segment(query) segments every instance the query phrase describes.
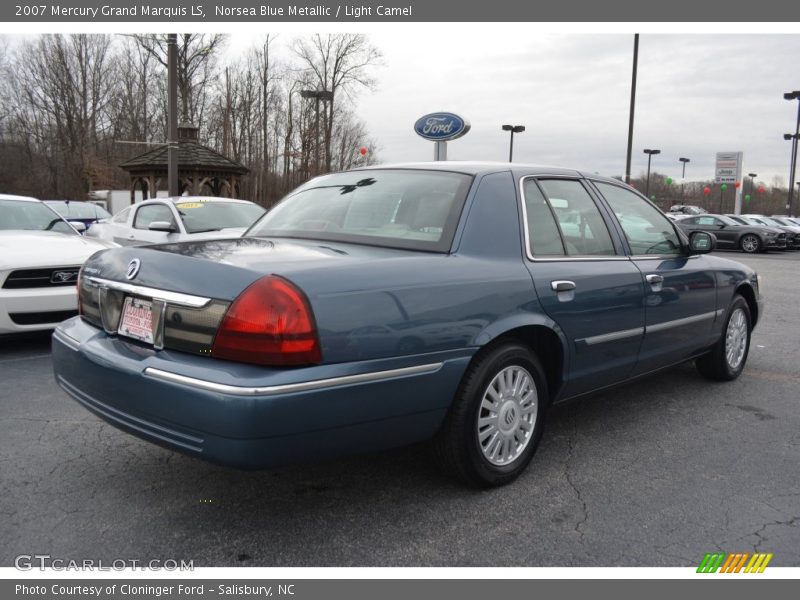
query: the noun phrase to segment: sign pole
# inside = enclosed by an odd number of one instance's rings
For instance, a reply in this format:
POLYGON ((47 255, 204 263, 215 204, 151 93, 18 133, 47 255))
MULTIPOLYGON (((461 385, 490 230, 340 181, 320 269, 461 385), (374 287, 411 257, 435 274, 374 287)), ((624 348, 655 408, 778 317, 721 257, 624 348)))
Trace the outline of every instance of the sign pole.
POLYGON ((447 142, 443 141, 436 141, 434 144, 434 161, 447 161, 447 142))

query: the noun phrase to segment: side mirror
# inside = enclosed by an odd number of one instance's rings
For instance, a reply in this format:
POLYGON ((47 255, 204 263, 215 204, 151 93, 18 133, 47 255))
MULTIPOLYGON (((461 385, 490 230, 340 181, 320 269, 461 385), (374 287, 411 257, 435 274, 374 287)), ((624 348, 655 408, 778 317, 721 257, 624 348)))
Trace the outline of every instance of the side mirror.
POLYGON ((71 222, 71 224, 75 230, 82 234, 86 232, 87 228, 86 224, 80 221, 74 221, 76 222, 71 222))
POLYGON ((148 229, 152 231, 160 231, 170 233, 177 231, 173 224, 168 221, 154 221, 149 224, 148 229))
POLYGON ((716 248, 716 236, 710 233, 703 231, 693 231, 689 237, 689 244, 690 254, 693 255, 703 254, 711 252, 716 248))

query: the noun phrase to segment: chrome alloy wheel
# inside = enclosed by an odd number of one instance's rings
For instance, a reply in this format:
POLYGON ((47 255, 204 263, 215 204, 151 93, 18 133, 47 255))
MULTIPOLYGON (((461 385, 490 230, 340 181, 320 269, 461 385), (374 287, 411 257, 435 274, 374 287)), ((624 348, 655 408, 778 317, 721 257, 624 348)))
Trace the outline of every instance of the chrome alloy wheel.
POLYGON ((524 451, 532 439, 538 411, 538 397, 533 378, 527 370, 519 366, 513 365, 505 368, 496 375, 485 390, 481 403, 477 421, 477 432, 479 444, 484 458, 494 465, 503 466, 514 462, 524 451))
POLYGON ((736 308, 729 319, 726 332, 725 345, 725 353, 728 366, 732 369, 738 368, 744 357, 747 345, 747 341, 748 327, 746 315, 741 308, 736 308))
POLYGON ((759 242, 757 237, 750 235, 743 237, 741 242, 742 248, 745 252, 752 253, 757 251, 759 246, 759 242))

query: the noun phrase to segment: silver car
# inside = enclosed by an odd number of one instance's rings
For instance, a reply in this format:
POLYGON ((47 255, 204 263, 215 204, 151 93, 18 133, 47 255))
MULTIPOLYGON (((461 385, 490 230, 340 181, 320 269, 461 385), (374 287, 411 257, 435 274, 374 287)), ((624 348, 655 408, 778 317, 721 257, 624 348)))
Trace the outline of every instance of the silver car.
POLYGON ((238 237, 265 212, 263 208, 249 201, 221 198, 183 196, 179 197, 153 199, 138 203, 121 211, 112 218, 93 224, 86 236, 112 241, 121 245, 136 245, 155 244, 204 239, 238 237))

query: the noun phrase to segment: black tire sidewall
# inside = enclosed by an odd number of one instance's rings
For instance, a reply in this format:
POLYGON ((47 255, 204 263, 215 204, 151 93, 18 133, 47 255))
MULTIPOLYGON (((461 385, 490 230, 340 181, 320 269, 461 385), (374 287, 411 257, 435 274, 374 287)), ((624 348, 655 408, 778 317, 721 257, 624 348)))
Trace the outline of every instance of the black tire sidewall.
POLYGON ((548 395, 546 381, 541 365, 534 355, 524 346, 512 343, 498 347, 477 365, 476 371, 465 388, 461 392, 461 400, 467 402, 466 417, 460 436, 468 455, 469 461, 479 480, 492 485, 500 484, 517 476, 526 468, 532 458, 542 434, 547 406, 548 395), (486 460, 481 450, 477 434, 477 419, 485 390, 496 375, 504 368, 517 365, 523 368, 530 373, 536 387, 538 407, 532 438, 525 450, 512 464, 503 466, 493 465, 486 460))

